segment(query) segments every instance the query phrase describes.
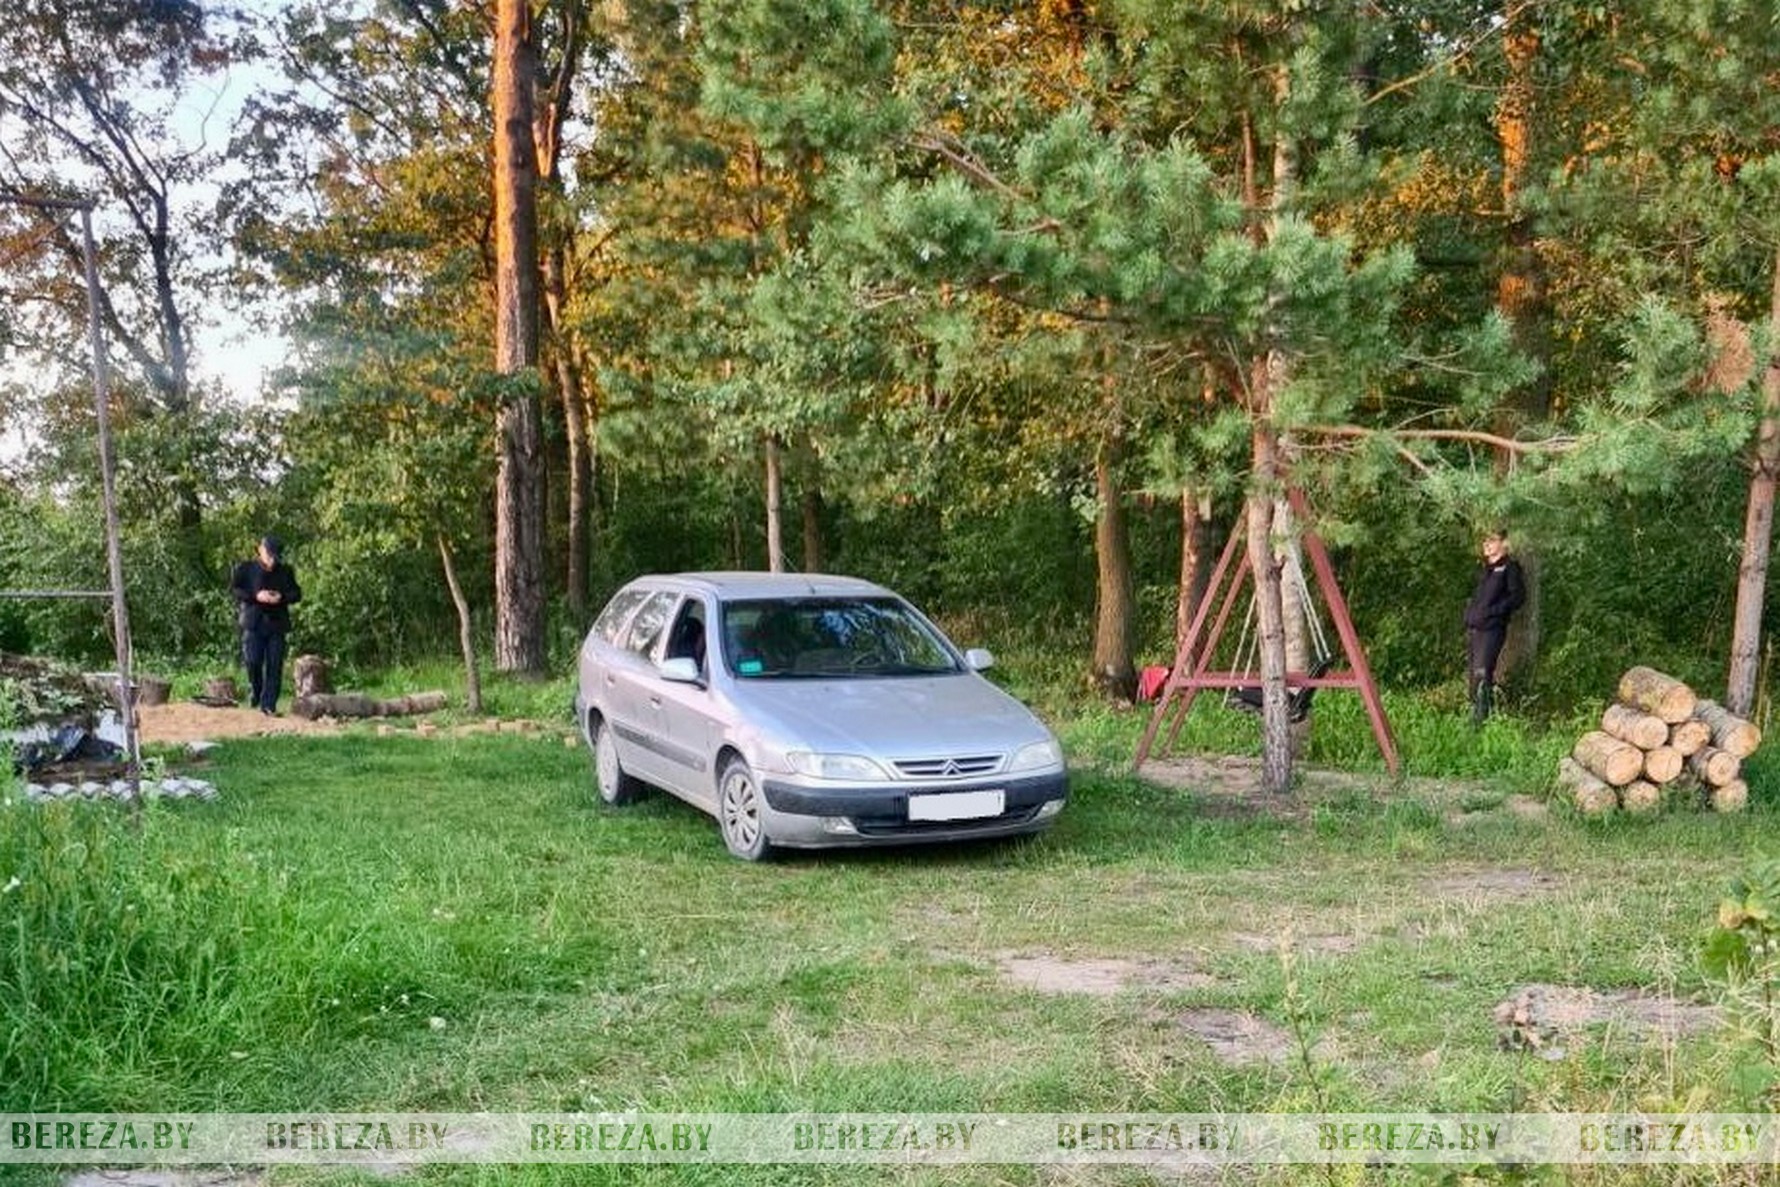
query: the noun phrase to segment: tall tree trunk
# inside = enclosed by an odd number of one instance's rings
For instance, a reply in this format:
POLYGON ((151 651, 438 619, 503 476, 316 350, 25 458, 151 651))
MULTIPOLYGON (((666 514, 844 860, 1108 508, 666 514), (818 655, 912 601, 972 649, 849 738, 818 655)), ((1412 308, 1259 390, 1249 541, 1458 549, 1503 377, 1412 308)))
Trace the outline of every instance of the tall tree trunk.
POLYGON ((582 355, 568 317, 570 250, 574 232, 560 168, 563 130, 570 116, 572 85, 580 67, 584 42, 581 3, 552 5, 557 22, 555 41, 560 57, 533 110, 533 139, 545 216, 540 216, 544 307, 548 322, 556 382, 565 427, 567 484, 565 593, 567 607, 578 628, 586 623, 588 593, 592 467, 589 429, 591 406, 587 398, 582 355))
POLYGON ((445 536, 440 534, 437 541, 447 586, 458 616, 460 650, 465 667, 466 689, 466 707, 469 712, 478 714, 482 712, 481 690, 478 664, 476 656, 470 607, 463 593, 455 568, 453 556, 445 536))
MULTIPOLYGON (((1257 421, 1252 437, 1253 486, 1247 500, 1247 552, 1253 575, 1258 611, 1258 645, 1262 699, 1262 790, 1277 794, 1289 792, 1292 781, 1292 750, 1286 685, 1286 646, 1279 563, 1275 553, 1273 517, 1278 458, 1276 434, 1268 421, 1257 421)), ((1267 360, 1257 361, 1256 397, 1271 400, 1267 360)))
POLYGON ((1098 510, 1096 525, 1097 596, 1092 680, 1100 693, 1128 701, 1136 695, 1136 673, 1133 659, 1132 632, 1134 616, 1134 591, 1128 529, 1117 472, 1117 441, 1104 441, 1096 456, 1095 473, 1098 510))
POLYGON ((1763 404, 1747 506, 1745 531, 1734 612, 1734 624, 1725 707, 1739 717, 1750 717, 1755 707, 1761 637, 1761 624, 1773 528, 1776 483, 1780 473, 1780 347, 1773 339, 1780 336, 1780 251, 1776 252, 1771 300, 1769 355, 1763 374, 1763 404))
MULTIPOLYGON (((1282 496, 1291 476, 1284 474, 1280 437, 1273 420, 1274 405, 1289 376, 1290 361, 1278 347, 1265 347, 1251 363, 1248 413, 1252 424, 1252 477, 1248 498, 1247 545, 1258 608, 1263 727, 1262 788, 1280 795, 1291 789, 1293 755, 1285 674, 1287 666, 1285 617, 1281 594, 1280 567, 1274 546, 1274 501, 1282 496)), ((1263 245, 1273 238, 1294 194, 1298 163, 1296 142, 1287 130, 1277 131, 1272 154, 1272 184, 1264 220, 1256 210, 1256 237, 1263 245)), ((1282 65, 1274 71, 1275 117, 1284 112, 1290 100, 1290 75, 1282 65)), ((1279 293, 1270 293, 1265 328, 1271 334, 1279 293)))
POLYGON ((783 540, 783 507, 782 444, 777 436, 769 434, 765 441, 765 486, 768 568, 770 572, 778 573, 786 571, 783 540))
MULTIPOLYGON (((1531 5, 1512 5, 1506 13, 1503 41, 1507 72, 1494 114, 1501 161, 1501 198, 1506 227, 1506 257, 1497 285, 1497 309, 1510 322, 1520 348, 1541 363, 1540 373, 1517 393, 1511 412, 1526 420, 1538 421, 1547 418, 1550 412, 1549 347, 1545 323, 1545 288, 1536 246, 1534 221, 1523 205, 1523 194, 1530 169, 1536 94, 1534 71, 1542 40, 1533 22, 1537 11, 1531 5)), ((1515 461, 1511 450, 1498 452, 1497 467, 1506 471, 1515 461)), ((1501 417, 1498 427, 1508 436, 1519 426, 1501 417)))
POLYGON ((819 477, 812 460, 801 495, 802 555, 803 571, 813 573, 821 572, 824 564, 821 525, 822 495, 819 477))
POLYGON ((582 374, 567 337, 560 332, 557 305, 559 298, 550 267, 546 268, 546 305, 550 310, 556 344, 555 367, 565 429, 567 474, 566 606, 578 627, 585 625, 589 579, 590 549, 590 514, 593 476, 589 408, 582 383, 582 374))
POLYGON ((1205 596, 1210 575, 1211 546, 1210 533, 1211 499, 1191 486, 1181 491, 1181 527, 1182 539, 1180 571, 1177 598, 1175 651, 1177 655, 1184 644, 1194 616, 1205 596))
POLYGON ((496 370, 515 379, 502 392, 496 420, 496 669, 539 674, 545 669, 545 605, 542 556, 543 516, 541 412, 535 383, 539 322, 535 146, 533 142, 532 97, 536 71, 527 0, 497 0, 492 98, 495 127, 494 163, 496 334, 496 370))

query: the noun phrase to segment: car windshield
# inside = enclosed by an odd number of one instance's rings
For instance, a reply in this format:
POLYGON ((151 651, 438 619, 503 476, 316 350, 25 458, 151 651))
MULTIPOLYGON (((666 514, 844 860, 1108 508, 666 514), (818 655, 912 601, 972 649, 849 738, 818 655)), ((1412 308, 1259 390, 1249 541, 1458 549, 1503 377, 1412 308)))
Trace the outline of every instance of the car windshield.
POLYGON ((726 603, 722 610, 722 637, 729 670, 737 677, 846 679, 954 673, 961 670, 953 652, 937 632, 900 600, 890 597, 807 598, 738 600, 726 603))

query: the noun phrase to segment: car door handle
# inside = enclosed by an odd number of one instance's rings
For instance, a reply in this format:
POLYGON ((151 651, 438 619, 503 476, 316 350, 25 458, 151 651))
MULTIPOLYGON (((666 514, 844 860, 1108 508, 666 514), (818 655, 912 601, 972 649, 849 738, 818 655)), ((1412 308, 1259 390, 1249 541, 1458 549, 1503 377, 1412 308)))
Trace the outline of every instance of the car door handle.
POLYGON ((652 695, 648 698, 651 707, 659 709, 662 705, 662 700, 660 696, 652 695))
POLYGON ((604 677, 604 682, 607 687, 614 687, 616 684, 616 680, 614 675, 608 672, 604 677))

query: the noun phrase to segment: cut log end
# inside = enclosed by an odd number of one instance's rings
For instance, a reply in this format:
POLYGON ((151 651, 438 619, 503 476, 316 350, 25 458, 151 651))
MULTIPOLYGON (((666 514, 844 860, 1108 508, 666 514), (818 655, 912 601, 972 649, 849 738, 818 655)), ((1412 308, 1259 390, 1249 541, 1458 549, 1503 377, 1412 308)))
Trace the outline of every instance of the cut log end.
POLYGON ((1734 813, 1746 810, 1748 799, 1748 788, 1744 781, 1737 779, 1711 789, 1709 797, 1709 803, 1713 810, 1720 813, 1734 813))
POLYGON ((1568 791, 1570 800, 1581 813, 1588 816, 1601 816, 1609 814, 1618 807, 1618 798, 1613 788, 1590 772, 1571 757, 1564 757, 1558 763, 1558 783, 1568 791))
POLYGON ((1612 786, 1623 786, 1640 777, 1644 770, 1644 753, 1636 747, 1597 730, 1583 735, 1576 743, 1571 756, 1575 761, 1598 778, 1612 786))
POLYGON ((1710 744, 1741 759, 1753 754, 1760 744, 1762 731, 1754 724, 1733 714, 1718 703, 1710 700, 1702 700, 1696 706, 1693 716, 1697 721, 1705 725, 1709 732, 1710 744))
POLYGON ((1671 728, 1658 717, 1626 704, 1616 703, 1607 707, 1602 716, 1601 729, 1612 736, 1646 751, 1667 744, 1671 728))
POLYGON ((1627 785, 1619 792, 1620 804, 1627 813, 1635 815, 1648 815, 1656 813, 1662 806, 1662 789, 1655 784, 1644 780, 1638 780, 1627 785))
POLYGON ((1704 783, 1713 787, 1723 786, 1739 778, 1741 763, 1736 756, 1727 751, 1709 746, 1697 752, 1686 760, 1688 768, 1704 783))
POLYGON ((1658 717, 1667 724, 1672 725, 1685 720, 1693 714, 1698 698, 1686 684, 1649 667, 1637 666, 1627 671, 1621 679, 1618 690, 1619 699, 1627 704, 1658 717))
POLYGON ((1659 785, 1669 783, 1679 776, 1685 767, 1686 759, 1678 750, 1667 746, 1659 746, 1644 753, 1643 774, 1646 780, 1659 785))
POLYGON ((1674 725, 1669 731, 1666 744, 1681 754, 1683 758, 1690 756, 1711 743, 1711 728, 1703 721, 1695 717, 1674 725))

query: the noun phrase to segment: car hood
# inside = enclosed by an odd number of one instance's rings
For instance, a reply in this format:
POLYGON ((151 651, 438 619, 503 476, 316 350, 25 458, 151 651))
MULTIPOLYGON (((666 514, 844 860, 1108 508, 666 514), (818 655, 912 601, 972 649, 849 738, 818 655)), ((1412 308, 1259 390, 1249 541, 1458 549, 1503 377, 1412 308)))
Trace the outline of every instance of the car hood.
POLYGON ((1049 737, 1049 731, 1023 704, 984 679, 969 673, 944 676, 848 680, 764 680, 739 682, 733 694, 744 715, 788 748, 902 759, 1006 752, 1049 737))

